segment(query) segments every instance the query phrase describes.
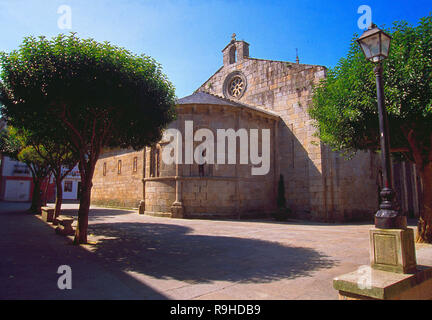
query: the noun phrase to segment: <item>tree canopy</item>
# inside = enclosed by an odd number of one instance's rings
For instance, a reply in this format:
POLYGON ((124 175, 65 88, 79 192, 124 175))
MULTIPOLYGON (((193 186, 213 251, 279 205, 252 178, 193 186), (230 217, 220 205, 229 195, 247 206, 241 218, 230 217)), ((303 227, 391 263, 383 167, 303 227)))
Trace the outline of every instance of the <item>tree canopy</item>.
MULTIPOLYGON (((416 164, 424 185, 422 198, 423 202, 419 222, 418 242, 432 242, 432 14, 422 19, 416 27, 404 22, 395 22, 391 30, 386 30, 392 37, 389 56, 383 61, 383 80, 385 103, 388 116, 391 152, 416 164)), ((309 111, 311 118, 316 119, 317 134, 323 142, 332 148, 349 154, 361 150, 376 150, 380 148, 376 85, 376 81, 373 64, 366 60, 359 46, 355 41, 356 35, 352 42, 347 56, 341 59, 335 68, 328 70, 326 78, 314 88, 313 105, 309 111)))
POLYGON ((61 34, 51 39, 30 37, 25 38, 19 49, 0 55, 2 67, 0 89, 0 101, 3 105, 1 111, 13 126, 26 129, 43 139, 47 137, 68 145, 78 157, 82 185, 76 242, 86 243, 87 218, 90 201, 92 179, 96 162, 103 147, 132 148, 138 150, 161 139, 163 129, 175 118, 175 89, 163 73, 160 64, 147 55, 136 55, 125 49, 112 45, 108 42, 100 43, 92 39, 81 39, 72 33, 67 36, 61 34))
MULTIPOLYGON (((414 146, 409 142, 410 138, 415 140, 421 156, 428 161, 431 153, 432 97, 432 16, 422 18, 418 26, 412 26, 405 22, 395 22, 393 28, 386 31, 392 35, 392 39, 389 57, 383 61, 383 73, 385 104, 388 113, 390 130, 390 143, 393 151, 402 151, 405 157, 410 160, 414 160, 413 150, 414 146)), ((337 150, 345 151, 368 150, 379 150, 379 129, 376 92, 375 76, 373 71, 374 65, 366 60, 354 37, 346 57, 341 59, 335 68, 328 70, 327 76, 315 89, 313 100, 313 106, 310 110, 311 117, 317 120, 318 133, 322 141, 337 150)))
POLYGON ((60 118, 63 127, 72 132, 73 145, 77 148, 88 147, 87 153, 91 152, 88 142, 92 141, 108 147, 133 147, 138 149, 160 139, 162 129, 174 116, 174 103, 175 95, 173 86, 162 72, 161 67, 153 58, 143 55, 135 55, 125 49, 114 46, 107 42, 99 43, 91 39, 80 39, 73 33, 68 36, 62 34, 50 40, 44 37, 26 37, 18 50, 0 54, 0 61, 2 66, 0 90, 3 107, 1 111, 13 126, 26 128, 46 134, 52 126, 58 134, 60 125, 54 122, 60 118))

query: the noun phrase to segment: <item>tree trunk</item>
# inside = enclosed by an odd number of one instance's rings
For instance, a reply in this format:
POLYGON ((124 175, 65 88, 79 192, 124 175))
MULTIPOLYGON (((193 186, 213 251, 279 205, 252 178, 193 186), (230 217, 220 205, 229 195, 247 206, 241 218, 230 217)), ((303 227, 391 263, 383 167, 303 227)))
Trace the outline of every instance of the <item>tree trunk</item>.
POLYGON ((34 183, 33 188, 32 201, 30 209, 30 211, 35 213, 40 214, 41 212, 41 181, 40 179, 36 179, 32 182, 34 183))
POLYGON ((428 163, 420 168, 419 172, 421 177, 423 186, 422 197, 422 203, 420 212, 420 216, 418 224, 418 233, 416 238, 416 242, 421 243, 432 243, 432 163, 428 163))
POLYGON ((43 194, 42 205, 45 206, 47 205, 47 195, 50 182, 51 178, 51 174, 49 174, 46 180, 45 188, 44 189, 43 194))
POLYGON ((78 222, 75 235, 74 242, 75 245, 88 243, 87 242, 88 218, 89 209, 90 205, 91 189, 91 181, 81 181, 82 190, 80 196, 80 204, 78 214, 78 222))
POLYGON ((59 176, 55 178, 56 184, 56 194, 55 211, 54 218, 55 218, 59 217, 61 210, 62 201, 63 193, 62 185, 62 181, 59 176))
POLYGON ((93 161, 90 161, 86 163, 82 163, 86 161, 80 161, 79 166, 81 178, 81 183, 80 204, 78 214, 78 222, 75 235, 74 242, 75 245, 82 244, 86 244, 87 242, 88 218, 91 199, 92 180, 97 158, 93 161))

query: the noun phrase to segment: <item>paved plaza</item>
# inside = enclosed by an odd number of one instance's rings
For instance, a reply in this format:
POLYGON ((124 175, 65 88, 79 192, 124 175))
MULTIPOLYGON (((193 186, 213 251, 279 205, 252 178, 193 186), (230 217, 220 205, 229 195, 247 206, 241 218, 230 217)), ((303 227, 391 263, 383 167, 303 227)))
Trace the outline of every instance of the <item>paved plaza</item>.
MULTIPOLYGON (((69 238, 56 235, 52 227, 44 222, 39 217, 25 212, 29 204, 0 202, 0 253, 2 257, 0 264, 0 299, 207 299, 338 299, 337 293, 332 286, 332 278, 356 270, 361 266, 369 264, 369 238, 368 234, 371 224, 328 224, 299 221, 277 222, 270 220, 239 221, 231 220, 218 221, 173 219, 138 215, 136 211, 92 207, 89 219, 89 240, 91 244, 79 247, 71 245, 69 238), (72 269, 72 290, 58 290, 57 285, 58 276, 57 270, 60 265, 69 265, 72 269)), ((418 264, 432 265, 432 245, 417 245, 418 264)), ((64 204, 63 214, 76 215, 78 204, 64 204)))

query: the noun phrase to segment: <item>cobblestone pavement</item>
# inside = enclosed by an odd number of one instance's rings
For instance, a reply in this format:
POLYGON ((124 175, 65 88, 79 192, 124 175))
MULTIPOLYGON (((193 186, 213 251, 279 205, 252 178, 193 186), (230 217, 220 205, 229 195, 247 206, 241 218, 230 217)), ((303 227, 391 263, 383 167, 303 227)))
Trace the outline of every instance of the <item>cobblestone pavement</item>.
MULTIPOLYGON (((360 266, 369 264, 369 249, 368 230, 373 226, 369 224, 327 224, 295 221, 280 223, 271 221, 195 220, 172 219, 138 215, 136 211, 92 207, 89 220, 89 240, 92 244, 79 247, 71 245, 69 239, 56 235, 51 227, 36 216, 22 212, 29 204, 0 203, 0 253, 3 258, 0 263, 1 299, 243 299, 337 299, 337 293, 332 286, 332 279, 339 275, 357 270, 360 266), (73 277, 73 290, 59 290, 57 286, 57 268, 61 265, 71 265, 73 277)), ((418 263, 432 266, 432 245, 417 246, 418 263)), ((78 205, 74 204, 64 204, 63 214, 76 215, 78 205)))

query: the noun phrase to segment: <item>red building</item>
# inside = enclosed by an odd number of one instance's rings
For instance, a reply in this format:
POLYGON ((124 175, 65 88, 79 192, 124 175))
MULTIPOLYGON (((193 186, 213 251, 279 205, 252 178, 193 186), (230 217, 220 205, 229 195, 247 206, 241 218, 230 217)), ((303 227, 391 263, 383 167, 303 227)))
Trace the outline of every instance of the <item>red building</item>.
MULTIPOLYGON (((1 156, 0 159, 1 162, 0 167, 0 200, 7 201, 29 202, 32 198, 33 188, 34 186, 30 169, 23 163, 14 160, 6 156, 1 156)), ((48 179, 47 177, 42 185, 41 189, 43 196, 43 200, 51 201, 55 200, 55 185, 53 179, 48 179)))

